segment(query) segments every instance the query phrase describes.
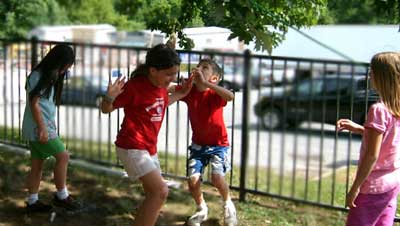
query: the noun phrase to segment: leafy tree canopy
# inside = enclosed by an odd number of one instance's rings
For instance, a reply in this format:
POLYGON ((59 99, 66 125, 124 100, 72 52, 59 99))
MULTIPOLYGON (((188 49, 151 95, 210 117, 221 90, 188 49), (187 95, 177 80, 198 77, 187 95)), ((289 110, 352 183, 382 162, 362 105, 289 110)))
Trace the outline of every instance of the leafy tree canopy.
POLYGON ((255 47, 270 52, 274 46, 278 45, 283 39, 290 26, 298 28, 309 25, 316 24, 321 13, 326 6, 326 0, 277 0, 273 1, 255 0, 238 0, 234 1, 226 0, 200 0, 194 1, 162 0, 152 1, 155 6, 146 12, 145 20, 148 27, 152 29, 157 29, 170 35, 177 33, 180 40, 180 46, 187 48, 193 48, 193 43, 185 35, 182 31, 193 19, 199 16, 205 21, 207 25, 218 25, 230 29, 232 32, 230 39, 238 37, 242 41, 247 44, 251 41, 255 41, 255 47))
POLYGON ((67 22, 68 20, 66 16, 63 16, 62 10, 58 4, 55 0, 9 0, 5 1, 0 1, 0 20, 4 22, 0 24, 0 38, 25 38, 28 31, 34 27, 40 25, 45 25, 62 24, 67 22))
POLYGON ((320 19, 319 23, 322 24, 396 24, 399 18, 399 1, 392 0, 388 1, 378 0, 328 0, 328 8, 325 12, 320 19))
POLYGON ((400 18, 400 0, 249 0, 116 0, 2 0, 0 4, 0 19, 5 22, 0 23, 0 38, 21 38, 26 37, 26 33, 33 28, 40 25, 109 23, 121 30, 153 29, 160 30, 168 35, 178 35, 180 47, 193 48, 193 43, 182 31, 185 27, 204 26, 219 26, 227 28, 233 32, 230 38, 238 38, 245 43, 254 41, 257 49, 270 51, 282 41, 289 27, 298 28, 315 24, 352 24, 397 23, 400 18))

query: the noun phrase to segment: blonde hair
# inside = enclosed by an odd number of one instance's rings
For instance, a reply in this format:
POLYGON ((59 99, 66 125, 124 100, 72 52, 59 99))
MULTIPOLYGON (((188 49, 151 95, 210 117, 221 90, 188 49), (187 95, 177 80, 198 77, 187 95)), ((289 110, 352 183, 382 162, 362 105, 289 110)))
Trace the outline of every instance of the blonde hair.
POLYGON ((372 76, 372 84, 373 88, 377 91, 382 101, 391 113, 396 117, 400 117, 400 53, 392 52, 383 52, 375 55, 373 57, 370 64, 372 76))

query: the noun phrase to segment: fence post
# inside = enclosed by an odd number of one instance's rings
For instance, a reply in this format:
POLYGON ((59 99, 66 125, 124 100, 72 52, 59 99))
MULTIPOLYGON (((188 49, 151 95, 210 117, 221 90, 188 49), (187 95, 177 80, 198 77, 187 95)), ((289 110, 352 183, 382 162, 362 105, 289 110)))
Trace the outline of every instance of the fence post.
POLYGON ((34 35, 31 39, 31 67, 32 69, 37 65, 38 61, 38 54, 37 50, 38 44, 38 38, 35 36, 34 35))
POLYGON ((245 201, 246 189, 246 182, 247 160, 248 156, 249 124, 249 110, 250 96, 251 86, 250 65, 251 53, 248 49, 244 53, 244 68, 243 73, 244 79, 242 109, 242 118, 241 149, 241 153, 240 176, 240 186, 239 201, 245 201))

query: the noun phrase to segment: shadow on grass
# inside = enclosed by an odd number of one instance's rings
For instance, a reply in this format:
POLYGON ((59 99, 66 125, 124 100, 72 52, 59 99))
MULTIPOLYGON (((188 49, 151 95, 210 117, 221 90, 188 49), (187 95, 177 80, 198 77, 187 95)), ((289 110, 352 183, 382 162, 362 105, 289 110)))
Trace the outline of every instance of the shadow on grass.
MULTIPOLYGON (((70 226, 85 225, 96 225, 117 226, 132 225, 134 220, 134 216, 144 197, 143 191, 139 183, 134 183, 126 178, 110 178, 109 176, 90 173, 78 167, 73 167, 69 166, 68 177, 68 187, 71 194, 85 206, 92 207, 78 213, 64 212, 58 210, 53 222, 49 222, 51 217, 50 213, 38 214, 27 214, 25 208, 25 201, 27 192, 24 188, 25 180, 26 176, 29 171, 29 157, 3 152, 0 156, 0 218, 3 223, 10 226, 29 225, 39 225, 43 226, 50 225, 70 226)), ((52 172, 54 165, 54 160, 50 159, 45 162, 43 172, 39 195, 41 200, 45 203, 51 203, 55 190, 52 176, 52 172)), ((164 208, 157 222, 157 226, 184 225, 188 217, 188 208, 183 211, 174 211, 178 208, 164 208)), ((175 189, 171 188, 166 205, 173 206, 185 206, 195 209, 194 204, 187 189, 175 189)), ((202 225, 219 225, 218 219, 211 218, 202 225)), ((219 198, 211 194, 204 193, 206 199, 213 202, 219 198)))

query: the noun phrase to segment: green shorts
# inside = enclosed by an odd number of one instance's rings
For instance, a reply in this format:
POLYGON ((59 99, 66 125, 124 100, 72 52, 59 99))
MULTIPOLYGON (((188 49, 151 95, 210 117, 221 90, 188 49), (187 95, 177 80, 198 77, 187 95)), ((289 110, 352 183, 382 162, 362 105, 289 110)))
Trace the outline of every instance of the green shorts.
POLYGON ((45 159, 58 153, 65 151, 65 147, 63 143, 60 138, 50 139, 47 143, 41 143, 37 141, 30 141, 29 144, 31 152, 31 158, 38 159, 45 159))

